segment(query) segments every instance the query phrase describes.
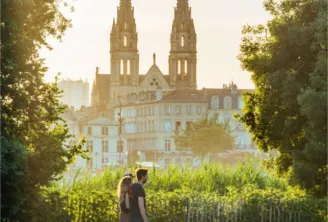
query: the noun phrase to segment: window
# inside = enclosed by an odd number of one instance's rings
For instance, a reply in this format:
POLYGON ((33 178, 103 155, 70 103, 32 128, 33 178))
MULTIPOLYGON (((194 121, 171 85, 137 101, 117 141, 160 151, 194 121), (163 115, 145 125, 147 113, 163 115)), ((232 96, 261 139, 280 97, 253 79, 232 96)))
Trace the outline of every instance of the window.
POLYGON ((148 115, 151 115, 151 107, 149 105, 148 110, 148 115))
POLYGON ((187 65, 187 60, 185 60, 184 63, 184 73, 188 73, 188 71, 187 68, 188 70, 187 65))
POLYGON ((124 26, 124 28, 127 29, 127 23, 125 21, 124 26))
POLYGON ((86 141, 87 149, 89 152, 89 153, 93 153, 93 140, 88 140, 86 141))
POLYGON ((93 168, 93 159, 91 156, 87 161, 87 167, 89 168, 93 168))
POLYGON ((239 96, 241 97, 238 97, 238 107, 239 109, 243 109, 244 106, 243 101, 243 97, 239 96))
POLYGON ((178 62, 178 74, 181 74, 181 63, 179 59, 178 62))
POLYGON ((108 127, 102 127, 102 135, 108 135, 108 127))
POLYGON ((178 105, 176 107, 176 114, 180 114, 181 112, 181 107, 182 106, 178 105))
POLYGON ((170 132, 171 130, 171 122, 169 121, 165 121, 164 124, 164 129, 166 132, 170 132))
POLYGON ((227 96, 224 98, 224 109, 231 109, 231 97, 227 96))
POLYGON ((117 141, 117 151, 118 153, 122 153, 123 151, 123 141, 117 141))
POLYGON ((102 152, 104 153, 108 153, 108 140, 102 140, 102 152))
POLYGON ((197 114, 199 114, 200 115, 202 111, 202 107, 201 106, 197 106, 197 114))
POLYGON ((211 105, 212 109, 218 109, 219 107, 219 98, 217 96, 213 96, 211 99, 211 105))
POLYGON ((170 105, 166 105, 165 108, 165 112, 166 114, 170 114, 171 112, 171 106, 170 105))
POLYGON ((88 135, 92 135, 92 127, 90 125, 88 128, 88 135))
POLYGON ((144 122, 144 132, 147 132, 148 131, 147 126, 148 128, 147 121, 146 119, 144 122))
POLYGON ((169 140, 165 140, 165 151, 170 151, 171 147, 171 141, 169 140))
POLYGON ((127 46, 127 36, 124 36, 124 46, 127 46))
POLYGON ((127 60, 127 75, 130 75, 131 71, 130 62, 130 60, 127 60))
POLYGON ((123 75, 124 69, 124 63, 122 59, 120 62, 120 74, 123 75))
POLYGON ((184 47, 185 45, 185 38, 186 37, 182 36, 181 37, 180 43, 181 47, 184 47))
POLYGON ((181 121, 176 121, 175 130, 178 132, 182 131, 181 130, 181 121))
POLYGON ((191 105, 187 105, 186 107, 186 111, 188 115, 190 115, 192 110, 192 106, 191 105))
POLYGON ((144 115, 147 116, 147 107, 144 107, 144 115))
POLYGON ((155 113, 155 108, 156 107, 152 106, 152 115, 156 114, 155 113))

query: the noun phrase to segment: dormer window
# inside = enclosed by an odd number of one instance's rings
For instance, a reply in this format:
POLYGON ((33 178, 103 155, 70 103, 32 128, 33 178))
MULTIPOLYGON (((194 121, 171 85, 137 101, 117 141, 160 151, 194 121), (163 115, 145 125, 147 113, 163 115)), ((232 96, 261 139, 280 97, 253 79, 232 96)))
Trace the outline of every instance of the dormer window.
POLYGON ((127 36, 124 36, 124 46, 127 46, 127 36))

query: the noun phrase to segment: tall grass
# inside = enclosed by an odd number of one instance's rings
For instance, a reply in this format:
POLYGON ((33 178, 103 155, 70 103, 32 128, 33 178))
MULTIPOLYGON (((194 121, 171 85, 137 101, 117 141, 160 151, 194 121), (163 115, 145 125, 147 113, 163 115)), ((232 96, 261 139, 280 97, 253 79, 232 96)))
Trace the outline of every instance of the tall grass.
MULTIPOLYGON (((224 205, 224 210, 220 216, 220 220, 227 220, 239 206, 247 217, 238 221, 256 221, 261 215, 260 211, 271 212, 270 207, 297 210, 305 220, 300 221, 324 221, 325 211, 324 200, 318 200, 308 195, 299 188, 290 186, 284 178, 278 178, 260 167, 253 160, 241 163, 232 168, 222 165, 205 165, 197 170, 190 167, 182 168, 172 165, 165 169, 149 169, 149 180, 145 187, 147 194, 147 211, 149 212, 151 221, 184 221, 188 214, 197 215, 200 211, 203 218, 199 221, 209 221, 205 218, 215 215, 218 220, 218 202, 224 205), (187 207, 189 213, 185 214, 187 207)), ((49 206, 40 208, 39 214, 47 221, 118 221, 118 207, 116 193, 117 184, 126 170, 134 171, 136 167, 128 169, 117 168, 113 167, 96 176, 80 169, 74 177, 53 184, 52 188, 45 188, 44 197, 49 206)))
MULTIPOLYGON (((233 168, 218 164, 203 165, 203 167, 196 169, 190 167, 182 168, 172 165, 164 169, 158 169, 154 168, 150 169, 148 182, 145 186, 145 190, 162 191, 170 192, 181 189, 202 192, 211 192, 220 195, 225 195, 227 191, 227 187, 233 187, 240 189, 245 186, 252 185, 257 189, 275 188, 285 192, 288 187, 287 179, 275 177, 257 165, 253 161, 249 160, 249 161, 240 163, 235 167, 233 168)), ((129 169, 117 168, 108 168, 102 173, 96 176, 93 176, 89 173, 85 171, 79 170, 73 178, 62 181, 62 188, 66 193, 70 190, 78 190, 87 192, 91 190, 115 190, 119 181, 126 170, 134 171, 135 168, 129 169)))

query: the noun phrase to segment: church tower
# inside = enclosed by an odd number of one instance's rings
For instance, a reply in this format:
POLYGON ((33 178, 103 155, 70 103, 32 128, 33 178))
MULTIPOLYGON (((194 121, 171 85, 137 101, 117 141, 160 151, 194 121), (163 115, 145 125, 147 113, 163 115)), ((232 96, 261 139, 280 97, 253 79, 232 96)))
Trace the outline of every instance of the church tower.
POLYGON ((139 85, 139 56, 137 44, 138 42, 138 35, 136 29, 136 25, 134 15, 134 9, 131 4, 131 0, 120 0, 120 5, 117 9, 117 21, 113 20, 112 28, 110 36, 110 62, 111 66, 110 91, 110 98, 113 99, 119 96, 124 96, 129 93, 136 92, 139 85))
POLYGON ((172 88, 191 89, 197 89, 196 76, 197 78, 196 71, 197 55, 196 46, 196 34, 193 21, 191 17, 191 9, 189 6, 188 0, 178 0, 177 5, 175 8, 175 13, 173 22, 170 43, 171 41, 171 48, 169 58, 169 68, 170 84, 172 88))

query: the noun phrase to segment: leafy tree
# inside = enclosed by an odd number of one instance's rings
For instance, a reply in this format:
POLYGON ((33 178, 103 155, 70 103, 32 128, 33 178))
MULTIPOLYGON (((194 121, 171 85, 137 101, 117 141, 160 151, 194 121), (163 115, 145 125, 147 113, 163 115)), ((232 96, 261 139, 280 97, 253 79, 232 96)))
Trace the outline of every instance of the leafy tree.
POLYGON ((244 26, 242 42, 240 47, 241 53, 238 57, 242 64, 243 68, 252 73, 252 79, 255 84, 256 88, 254 93, 246 93, 245 98, 245 105, 244 114, 238 119, 247 126, 259 148, 265 151, 277 149, 280 155, 272 161, 279 174, 289 176, 291 182, 296 183, 318 195, 326 195, 327 185, 327 64, 327 0, 285 0, 279 1, 267 0, 264 4, 266 10, 273 14, 273 19, 265 25, 251 26, 244 26))
POLYGON ((44 60, 39 55, 38 50, 44 46, 52 49, 45 39, 49 36, 60 39, 71 22, 60 13, 56 0, 39 1, 33 0, 2 0, 1 5, 1 108, 1 213, 3 220, 18 221, 24 221, 28 218, 33 221, 33 210, 42 207, 39 192, 42 186, 46 186, 63 172, 68 164, 73 160, 75 154, 81 154, 81 145, 73 145, 68 143, 69 135, 68 130, 60 116, 65 109, 59 102, 60 92, 55 83, 51 84, 45 82, 43 78, 47 68, 44 64, 44 60))
POLYGON ((189 149, 195 154, 199 155, 203 157, 209 153, 213 153, 222 152, 227 150, 232 149, 233 145, 234 139, 231 135, 231 129, 230 131, 229 120, 222 123, 218 121, 218 113, 216 113, 209 119, 205 116, 195 122, 191 122, 191 125, 186 127, 187 128, 180 133, 176 131, 174 137, 175 143, 178 149, 189 149))

